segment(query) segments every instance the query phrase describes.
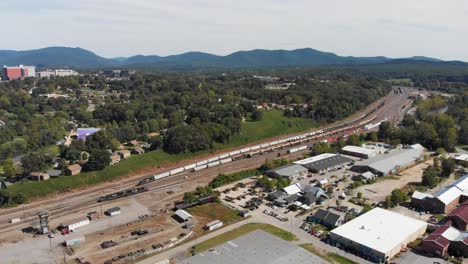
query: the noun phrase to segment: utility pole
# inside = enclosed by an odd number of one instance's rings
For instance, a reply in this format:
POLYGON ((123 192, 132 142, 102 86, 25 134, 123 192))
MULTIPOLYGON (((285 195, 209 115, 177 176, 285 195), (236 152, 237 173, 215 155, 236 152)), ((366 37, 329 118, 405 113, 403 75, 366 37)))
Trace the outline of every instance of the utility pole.
POLYGON ((64 264, 68 263, 66 262, 65 249, 63 249, 63 254, 64 264))

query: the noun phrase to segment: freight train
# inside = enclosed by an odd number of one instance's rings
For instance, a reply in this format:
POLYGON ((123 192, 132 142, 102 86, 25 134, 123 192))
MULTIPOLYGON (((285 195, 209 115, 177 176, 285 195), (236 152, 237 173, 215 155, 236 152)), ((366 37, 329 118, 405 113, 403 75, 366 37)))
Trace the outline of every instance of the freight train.
MULTIPOLYGON (((273 141, 236 150, 213 157, 206 160, 200 161, 162 173, 153 175, 153 176, 138 181, 137 186, 144 185, 166 177, 185 172, 193 172, 220 165, 245 158, 249 158, 293 146, 297 146, 316 139, 322 139, 325 143, 329 137, 330 141, 334 140, 332 136, 342 132, 347 132, 352 133, 360 129, 365 125, 377 118, 374 116, 370 117, 372 114, 384 105, 384 103, 382 103, 371 111, 347 122, 320 130, 314 131, 291 137, 273 141)), ((301 150, 308 148, 301 147, 289 150, 289 154, 301 150)))
POLYGON ((144 192, 148 191, 148 188, 146 187, 134 187, 136 188, 132 188, 116 192, 107 195, 101 196, 101 198, 97 201, 100 202, 109 201, 117 199, 134 195, 144 192))

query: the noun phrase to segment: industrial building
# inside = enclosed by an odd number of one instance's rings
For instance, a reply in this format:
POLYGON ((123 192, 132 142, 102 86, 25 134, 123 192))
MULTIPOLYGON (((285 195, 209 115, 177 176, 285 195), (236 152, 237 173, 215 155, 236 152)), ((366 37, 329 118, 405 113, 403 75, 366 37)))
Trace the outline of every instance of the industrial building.
POLYGON ((271 170, 267 171, 268 176, 277 178, 282 177, 289 179, 291 182, 295 182, 301 178, 307 175, 308 171, 308 169, 300 165, 296 164, 290 164, 288 165, 282 166, 278 168, 271 170))
POLYGON ((337 168, 341 166, 346 163, 351 162, 352 160, 341 155, 329 153, 322 154, 312 157, 294 162, 294 164, 301 165, 306 168, 311 172, 318 173, 337 168))
POLYGON ((356 146, 348 145, 342 148, 343 153, 349 155, 361 158, 368 159, 374 157, 378 155, 378 152, 375 150, 370 149, 356 146))
POLYGON ((462 203, 468 199, 468 174, 462 177, 445 188, 439 191, 433 195, 415 191, 412 196, 411 201, 411 206, 420 210, 424 211, 428 211, 432 213, 439 213, 446 214, 450 212, 457 207, 458 204, 462 203))
POLYGON ((330 236, 331 241, 336 244, 338 243, 342 246, 347 248, 355 252, 366 256, 377 262, 385 262, 389 260, 398 253, 409 243, 415 240, 426 232, 427 227, 427 223, 387 210, 379 208, 376 208, 368 212, 331 231, 330 236))
POLYGON ((21 65, 17 66, 12 66, 14 67, 7 66, 3 66, 3 68, 2 75, 5 80, 8 80, 21 79, 29 77, 35 77, 36 73, 35 72, 35 66, 28 66, 21 65))
POLYGON ((75 76, 79 74, 75 71, 67 69, 57 69, 55 70, 44 70, 36 72, 36 77, 41 78, 48 78, 57 76, 64 77, 71 76, 75 76))
POLYGON ((363 172, 370 171, 375 174, 381 176, 397 172, 397 171, 413 164, 417 161, 420 160, 423 154, 423 150, 419 149, 410 148, 408 149, 394 150, 393 152, 379 156, 374 157, 364 161, 357 162, 352 168, 353 171, 359 172, 363 172))
POLYGON ((180 262, 183 264, 236 264, 240 263, 245 264, 290 264, 294 263, 309 264, 323 264, 330 263, 296 245, 261 230, 256 230, 247 234, 189 258, 180 262))

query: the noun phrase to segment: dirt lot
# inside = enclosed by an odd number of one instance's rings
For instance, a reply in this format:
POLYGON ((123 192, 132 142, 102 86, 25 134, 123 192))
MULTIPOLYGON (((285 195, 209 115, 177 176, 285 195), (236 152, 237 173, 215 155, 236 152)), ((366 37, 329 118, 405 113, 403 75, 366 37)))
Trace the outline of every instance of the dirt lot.
MULTIPOLYGON (((106 260, 111 259, 114 257, 141 249, 150 250, 152 244, 163 244, 172 238, 177 237, 180 233, 187 232, 180 223, 176 222, 169 213, 168 215, 151 217, 131 223, 113 227, 106 230, 95 232, 86 236, 86 243, 74 247, 77 256, 81 256, 93 263, 102 263, 106 260), (111 240, 119 244, 103 250, 100 245, 102 242, 111 240), (142 236, 134 235, 130 233, 137 230, 147 230, 148 234, 142 236)), ((113 263, 126 263, 127 258, 113 263)))
POLYGON ((419 164, 404 171, 398 174, 402 176, 395 176, 400 179, 393 179, 385 180, 375 183, 371 185, 364 185, 357 188, 354 192, 355 193, 361 192, 364 196, 364 197, 369 199, 371 203, 376 203, 384 200, 386 196, 390 194, 394 189, 399 189, 405 186, 409 183, 413 182, 417 183, 421 182, 423 170, 430 165, 433 164, 433 160, 431 159, 423 163, 419 164))

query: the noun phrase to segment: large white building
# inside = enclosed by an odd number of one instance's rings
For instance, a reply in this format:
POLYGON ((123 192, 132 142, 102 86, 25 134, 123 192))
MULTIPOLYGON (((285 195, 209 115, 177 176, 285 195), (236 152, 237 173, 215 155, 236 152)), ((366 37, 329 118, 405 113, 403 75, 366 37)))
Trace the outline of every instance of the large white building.
POLYGON ((415 240, 426 232, 427 227, 427 223, 384 209, 376 208, 368 212, 331 231, 330 238, 334 243, 338 243, 342 246, 346 247, 365 255, 377 262, 384 262, 390 259, 409 243, 415 240))
POLYGON ((377 175, 386 175, 390 173, 394 173, 400 169, 404 168, 414 163, 420 159, 423 155, 423 150, 416 148, 411 148, 407 149, 395 150, 388 154, 378 156, 362 161, 358 162, 353 166, 352 170, 359 172, 371 171, 373 173, 377 175))

